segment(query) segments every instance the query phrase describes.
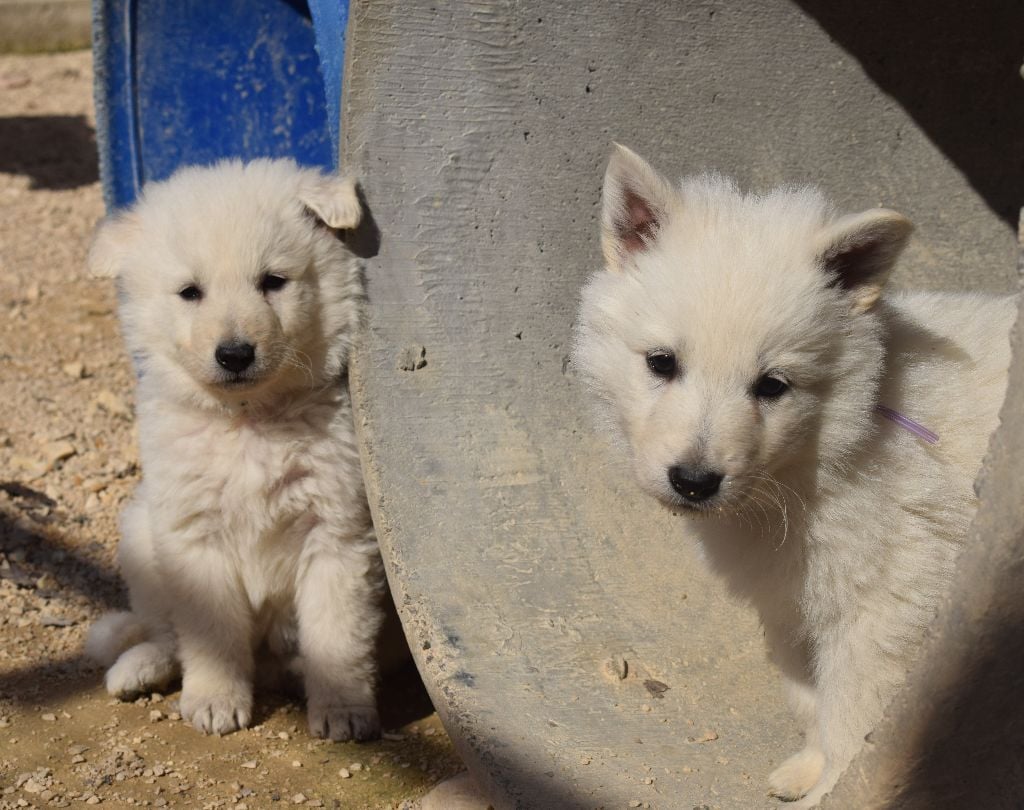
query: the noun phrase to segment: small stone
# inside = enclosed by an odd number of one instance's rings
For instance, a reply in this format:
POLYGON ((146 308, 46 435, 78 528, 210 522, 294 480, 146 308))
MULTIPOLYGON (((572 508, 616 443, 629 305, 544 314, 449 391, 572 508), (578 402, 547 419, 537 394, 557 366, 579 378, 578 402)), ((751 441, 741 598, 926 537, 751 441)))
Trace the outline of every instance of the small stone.
POLYGON ((61 366, 62 370, 65 374, 73 379, 81 379, 86 376, 85 367, 83 363, 79 361, 72 361, 61 366))
POLYGON ((12 468, 18 471, 24 476, 30 480, 44 475, 48 470, 48 465, 44 462, 37 459, 19 455, 15 455, 10 458, 10 464, 12 468))
POLYGON ((241 763, 240 767, 248 769, 254 769, 258 767, 258 762, 252 760, 241 763))
POLYGON ((42 627, 65 627, 77 625, 77 620, 70 618, 57 616, 46 613, 40 615, 39 623, 42 627))
POLYGON ((45 713, 41 715, 41 720, 48 722, 56 722, 57 718, 55 714, 51 713, 45 713))
POLYGON ((381 739, 387 741, 404 741, 406 738, 404 734, 391 732, 383 732, 381 735, 381 739))
POLYGON ((277 734, 278 739, 284 740, 286 741, 290 739, 289 734, 286 732, 282 731, 277 734))
POLYGON ((615 655, 606 661, 604 667, 606 674, 612 678, 618 680, 624 680, 628 675, 629 670, 627 661, 622 655, 615 655))
POLYGON ((95 795, 93 795, 86 800, 86 804, 95 805, 101 803, 101 798, 95 795))
POLYGON ((364 766, 359 762, 354 762, 350 764, 348 769, 353 772, 357 772, 362 770, 364 766))
POLYGON ((348 768, 341 768, 338 774, 340 778, 345 779, 351 778, 352 775, 348 768))
POLYGON ((22 789, 26 792, 32 794, 36 794, 40 793, 44 790, 44 786, 40 784, 33 778, 29 778, 22 786, 22 789))
POLYGON ((290 765, 294 768, 300 768, 302 767, 302 763, 298 760, 293 760, 290 765))
POLYGON ((86 758, 80 754, 75 754, 71 759, 71 764, 81 764, 86 762, 86 758))
POLYGON ((302 804, 306 802, 307 798, 304 794, 300 793, 295 793, 291 798, 292 804, 302 804))
POLYGON ((581 765, 587 765, 591 764, 592 759, 588 756, 582 756, 579 761, 581 765))
POLYGON ((73 444, 66 440, 61 440, 47 443, 43 448, 44 457, 49 467, 52 468, 58 463, 78 453, 73 444))
POLYGON ((630 800, 628 806, 631 808, 638 808, 642 806, 642 802, 638 800, 630 800))
POLYGON ((160 709, 154 709, 149 712, 149 718, 150 722, 158 722, 164 719, 165 715, 160 709))
POLYGON ((104 389, 96 397, 94 401, 99 408, 113 416, 128 419, 131 417, 131 410, 122 398, 108 390, 104 389))

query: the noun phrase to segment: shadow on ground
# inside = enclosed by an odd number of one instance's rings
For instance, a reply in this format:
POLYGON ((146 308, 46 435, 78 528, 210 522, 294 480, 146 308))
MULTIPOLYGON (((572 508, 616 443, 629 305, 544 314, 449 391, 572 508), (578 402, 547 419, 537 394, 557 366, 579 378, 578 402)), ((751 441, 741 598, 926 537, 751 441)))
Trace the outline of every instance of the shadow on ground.
POLYGON ((796 0, 797 4, 855 59, 879 88, 899 102, 937 146, 955 164, 992 210, 1016 230, 1020 206, 1024 200, 1024 82, 1021 75, 1024 41, 1021 34, 1024 11, 1019 0, 997 0, 980 7, 965 3, 936 3, 931 0, 840 2, 829 0, 796 0))
MULTIPOLYGON (((9 580, 19 588, 44 597, 71 590, 101 609, 123 609, 126 600, 119 576, 66 541, 56 527, 74 518, 60 511, 58 504, 44 493, 20 482, 0 482, 0 490, 8 495, 17 510, 0 508, 0 552, 4 553, 5 563, 0 569, 0 578, 9 580)), ((81 655, 71 655, 43 661, 0 674, 0 697, 9 697, 21 705, 37 707, 95 688, 102 681, 101 670, 81 655)), ((383 679, 379 700, 384 728, 398 728, 431 715, 434 709, 412 660, 383 679)), ((295 691, 265 689, 257 693, 257 717, 268 715, 286 703, 302 700, 295 691)))
POLYGON ((28 175, 31 179, 30 189, 62 190, 78 188, 99 181, 98 164, 94 129, 82 115, 52 116, 24 116, 0 117, 0 173, 28 175))

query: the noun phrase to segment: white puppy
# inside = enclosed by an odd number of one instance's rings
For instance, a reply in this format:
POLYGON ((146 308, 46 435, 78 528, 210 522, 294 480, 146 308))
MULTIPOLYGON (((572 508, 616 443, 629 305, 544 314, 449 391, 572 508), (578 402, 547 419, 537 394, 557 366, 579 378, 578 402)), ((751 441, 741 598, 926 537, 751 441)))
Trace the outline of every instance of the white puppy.
POLYGON ((1015 299, 962 294, 882 293, 884 282, 911 233, 910 222, 884 208, 837 218, 816 191, 784 188, 765 195, 745 195, 720 176, 703 176, 673 187, 632 151, 618 148, 605 177, 602 232, 606 269, 592 277, 582 293, 574 361, 596 398, 602 426, 618 444, 643 489, 683 515, 711 568, 760 614, 771 658, 781 669, 791 704, 806 728, 806 747, 770 774, 772 793, 811 807, 830 789, 894 694, 947 582, 976 504, 972 485, 1003 400, 1015 299))
POLYGON ((375 641, 381 624, 382 568, 365 497, 345 373, 363 298, 359 262, 338 236, 360 222, 362 211, 354 181, 299 168, 291 161, 258 160, 182 170, 166 181, 147 186, 138 205, 100 225, 88 259, 93 274, 118 278, 123 335, 138 368, 137 413, 143 479, 123 516, 119 560, 130 591, 131 612, 105 616, 92 628, 86 651, 109 668, 105 684, 112 695, 126 696, 164 686, 182 672, 181 714, 203 733, 227 733, 251 723, 257 648, 300 667, 307 697, 309 726, 314 735, 339 740, 377 736, 375 641))

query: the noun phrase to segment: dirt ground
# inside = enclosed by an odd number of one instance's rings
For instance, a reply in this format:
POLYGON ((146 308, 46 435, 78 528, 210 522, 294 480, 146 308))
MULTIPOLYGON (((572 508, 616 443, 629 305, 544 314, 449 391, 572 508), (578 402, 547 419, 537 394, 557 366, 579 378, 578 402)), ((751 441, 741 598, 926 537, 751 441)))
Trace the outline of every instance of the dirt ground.
POLYGON ((175 694, 155 695, 129 704, 111 700, 101 688, 101 672, 81 657, 81 644, 90 622, 104 610, 125 604, 114 561, 118 513, 139 477, 132 413, 132 373, 117 331, 113 284, 87 279, 83 263, 91 229, 103 213, 95 150, 91 60, 88 52, 0 57, 0 808, 89 805, 244 809, 291 805, 350 808, 410 808, 432 784, 462 769, 413 669, 384 685, 381 704, 387 734, 374 744, 339 744, 313 740, 306 732, 303 706, 278 695, 258 697, 256 727, 224 738, 202 736, 179 720, 175 694))

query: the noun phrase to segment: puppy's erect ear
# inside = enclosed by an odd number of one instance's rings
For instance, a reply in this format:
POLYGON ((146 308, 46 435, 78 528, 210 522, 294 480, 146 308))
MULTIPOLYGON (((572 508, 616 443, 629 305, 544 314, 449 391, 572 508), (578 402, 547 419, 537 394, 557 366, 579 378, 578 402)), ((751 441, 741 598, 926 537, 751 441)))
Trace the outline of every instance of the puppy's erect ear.
POLYGON ((346 177, 310 174, 300 191, 300 200, 319 221, 331 229, 354 229, 359 223, 362 217, 362 208, 357 192, 356 180, 346 177))
POLYGON ((86 262, 89 275, 95 278, 113 278, 121 275, 124 269, 124 262, 128 247, 138 230, 137 218, 130 212, 107 216, 97 225, 89 248, 86 262))
POLYGON ((906 245, 913 228, 912 222, 893 210, 880 208, 842 217, 824 228, 818 238, 818 254, 824 270, 833 277, 834 283, 850 295, 853 313, 866 312, 874 306, 897 259, 906 245))
POLYGON ((664 224, 673 205, 678 204, 679 196, 675 189, 644 160, 626 147, 616 144, 604 177, 601 235, 602 247, 607 269, 620 272, 632 256, 649 248, 664 224))

